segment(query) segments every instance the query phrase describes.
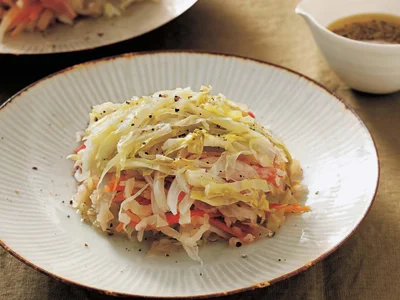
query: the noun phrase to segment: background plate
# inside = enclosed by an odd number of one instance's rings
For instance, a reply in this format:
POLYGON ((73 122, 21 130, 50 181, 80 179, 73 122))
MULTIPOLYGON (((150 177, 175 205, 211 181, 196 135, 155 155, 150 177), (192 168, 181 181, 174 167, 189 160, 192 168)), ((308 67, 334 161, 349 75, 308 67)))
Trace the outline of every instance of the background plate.
POLYGON ((127 55, 79 65, 53 75, 27 88, 4 105, 0 112, 1 143, 0 172, 0 237, 2 246, 23 261, 46 273, 67 281, 116 294, 127 294, 162 297, 219 295, 268 285, 305 269, 335 250, 354 231, 369 209, 376 191, 379 173, 376 149, 368 131, 356 115, 337 98, 314 82, 300 75, 279 67, 248 59, 203 53, 167 52, 127 55), (213 93, 223 93, 234 101, 247 103, 259 120, 285 141, 289 149, 301 162, 310 192, 306 202, 313 209, 310 213, 290 216, 274 238, 262 240, 242 248, 230 248, 224 243, 208 245, 199 251, 205 265, 191 261, 183 251, 169 256, 146 257, 146 245, 131 243, 124 239, 100 234, 88 225, 81 223, 78 215, 67 205, 76 188, 71 172, 72 162, 64 159, 76 147, 75 132, 86 128, 90 106, 107 101, 125 101, 133 95, 147 95, 159 90, 190 86, 195 89, 208 84, 213 86, 213 93))
POLYGON ((122 16, 114 18, 83 18, 78 21, 72 26, 61 24, 57 24, 44 32, 24 33, 14 37, 6 36, 0 46, 0 53, 19 54, 43 54, 52 53, 69 52, 90 49, 115 43, 139 36, 161 26, 179 16, 193 5, 198 0, 161 0, 158 2, 147 0, 142 2, 136 3, 123 12, 122 16))

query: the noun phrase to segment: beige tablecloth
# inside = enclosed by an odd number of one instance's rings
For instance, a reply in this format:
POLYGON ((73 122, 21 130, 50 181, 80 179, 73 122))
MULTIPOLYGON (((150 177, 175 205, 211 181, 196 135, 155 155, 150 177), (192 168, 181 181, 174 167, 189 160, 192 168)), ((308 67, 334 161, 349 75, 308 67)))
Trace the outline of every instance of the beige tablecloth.
MULTIPOLYGON (((297 276, 263 289, 231 296, 232 299, 363 299, 400 300, 400 198, 400 95, 372 96, 352 91, 334 74, 323 60, 314 43, 308 28, 301 18, 294 13, 296 0, 200 0, 196 5, 176 20, 146 35, 130 41, 95 50, 67 55, 52 55, 36 57, 24 57, 0 56, 0 70, 23 69, 18 75, 0 72, 0 103, 19 89, 47 74, 72 64, 99 57, 134 51, 164 49, 198 49, 242 55, 273 62, 303 73, 327 86, 354 108, 370 130, 376 141, 381 161, 381 182, 375 202, 369 214, 351 238, 341 247, 326 259, 297 276)), ((111 298, 54 280, 28 267, 4 251, 0 249, 0 299, 108 299, 111 298)))

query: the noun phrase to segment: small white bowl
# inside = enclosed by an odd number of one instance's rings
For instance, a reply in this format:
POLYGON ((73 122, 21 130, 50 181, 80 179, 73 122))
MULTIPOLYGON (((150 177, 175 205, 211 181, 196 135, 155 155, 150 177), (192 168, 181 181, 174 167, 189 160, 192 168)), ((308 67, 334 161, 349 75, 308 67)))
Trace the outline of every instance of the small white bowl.
POLYGON ((400 90, 400 45, 388 44, 377 44, 357 41, 342 37, 329 31, 326 27, 336 20, 352 15, 370 13, 378 13, 395 14, 400 11, 400 1, 396 0, 381 0, 383 1, 369 0, 303 0, 296 8, 296 13, 304 17, 312 32, 315 41, 318 46, 333 70, 338 74, 340 78, 352 88, 359 91, 377 94, 382 94, 396 92, 400 90))

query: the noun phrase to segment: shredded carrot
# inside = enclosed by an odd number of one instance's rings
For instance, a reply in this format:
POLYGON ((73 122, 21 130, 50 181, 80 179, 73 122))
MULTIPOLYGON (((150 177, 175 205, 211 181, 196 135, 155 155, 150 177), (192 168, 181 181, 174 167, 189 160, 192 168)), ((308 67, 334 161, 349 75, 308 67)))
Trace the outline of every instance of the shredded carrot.
POLYGON ((125 181, 129 178, 124 177, 126 176, 121 175, 117 183, 116 175, 115 177, 114 175, 112 178, 105 187, 104 186, 103 192, 109 192, 122 191, 126 188, 120 184, 121 181, 125 181))
POLYGON ((74 150, 75 155, 76 154, 81 150, 85 149, 86 148, 85 144, 81 144, 79 147, 74 150))
POLYGON ((178 196, 178 203, 179 203, 185 198, 186 194, 187 193, 181 192, 178 196))
POLYGON ((277 169, 272 167, 263 167, 253 166, 253 167, 262 179, 264 179, 269 182, 275 182, 276 175, 277 173, 277 169))
POLYGON ((117 193, 115 197, 111 200, 114 202, 120 202, 125 200, 126 199, 123 192, 118 192, 120 193, 117 193))
POLYGON ((21 9, 19 9, 19 13, 13 18, 12 19, 10 23, 9 28, 11 28, 25 22, 28 22, 31 13, 36 10, 40 7, 43 8, 43 6, 39 3, 35 3, 33 4, 28 6, 21 9))
POLYGON ((218 219, 210 219, 209 222, 216 227, 230 234, 239 238, 244 238, 247 234, 243 232, 237 227, 236 227, 238 230, 235 229, 227 226, 224 222, 218 219))
POLYGON ((134 223, 138 223, 142 220, 141 219, 138 215, 134 214, 131 210, 128 210, 124 212, 130 217, 131 221, 136 222, 134 223))
POLYGON ((291 205, 285 204, 280 204, 272 203, 268 206, 270 206, 270 209, 274 209, 279 210, 284 209, 286 213, 287 212, 306 212, 310 211, 310 207, 308 206, 301 206, 300 203, 290 204, 291 205))
POLYGON ((171 213, 167 213, 166 216, 166 221, 167 221, 169 225, 171 225, 179 223, 180 214, 178 213, 175 215, 171 213))
POLYGON ((121 232, 124 226, 124 223, 120 222, 116 228, 117 233, 118 232, 121 232))
POLYGON ((29 19, 33 21, 35 21, 39 18, 40 14, 44 9, 44 8, 39 2, 38 4, 40 5, 36 5, 32 7, 29 15, 29 19))
POLYGON ((26 26, 25 23, 20 23, 20 25, 19 23, 11 33, 10 35, 13 37, 19 34, 25 27, 26 26))
POLYGON ((250 117, 255 118, 255 114, 251 111, 249 111, 248 114, 250 117))
POLYGON ((129 224, 134 227, 137 227, 135 226, 139 223, 138 222, 130 221, 130 223, 129 224))

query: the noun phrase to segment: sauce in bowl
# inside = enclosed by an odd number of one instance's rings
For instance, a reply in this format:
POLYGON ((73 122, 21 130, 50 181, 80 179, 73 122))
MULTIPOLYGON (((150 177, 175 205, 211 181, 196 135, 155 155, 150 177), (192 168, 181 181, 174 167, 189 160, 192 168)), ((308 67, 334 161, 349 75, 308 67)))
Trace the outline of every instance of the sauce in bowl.
POLYGON ((400 44, 400 17, 398 16, 387 14, 372 13, 370 14, 361 14, 349 16, 338 20, 330 24, 327 28, 329 30, 336 34, 350 39, 367 42, 387 44, 400 44))

